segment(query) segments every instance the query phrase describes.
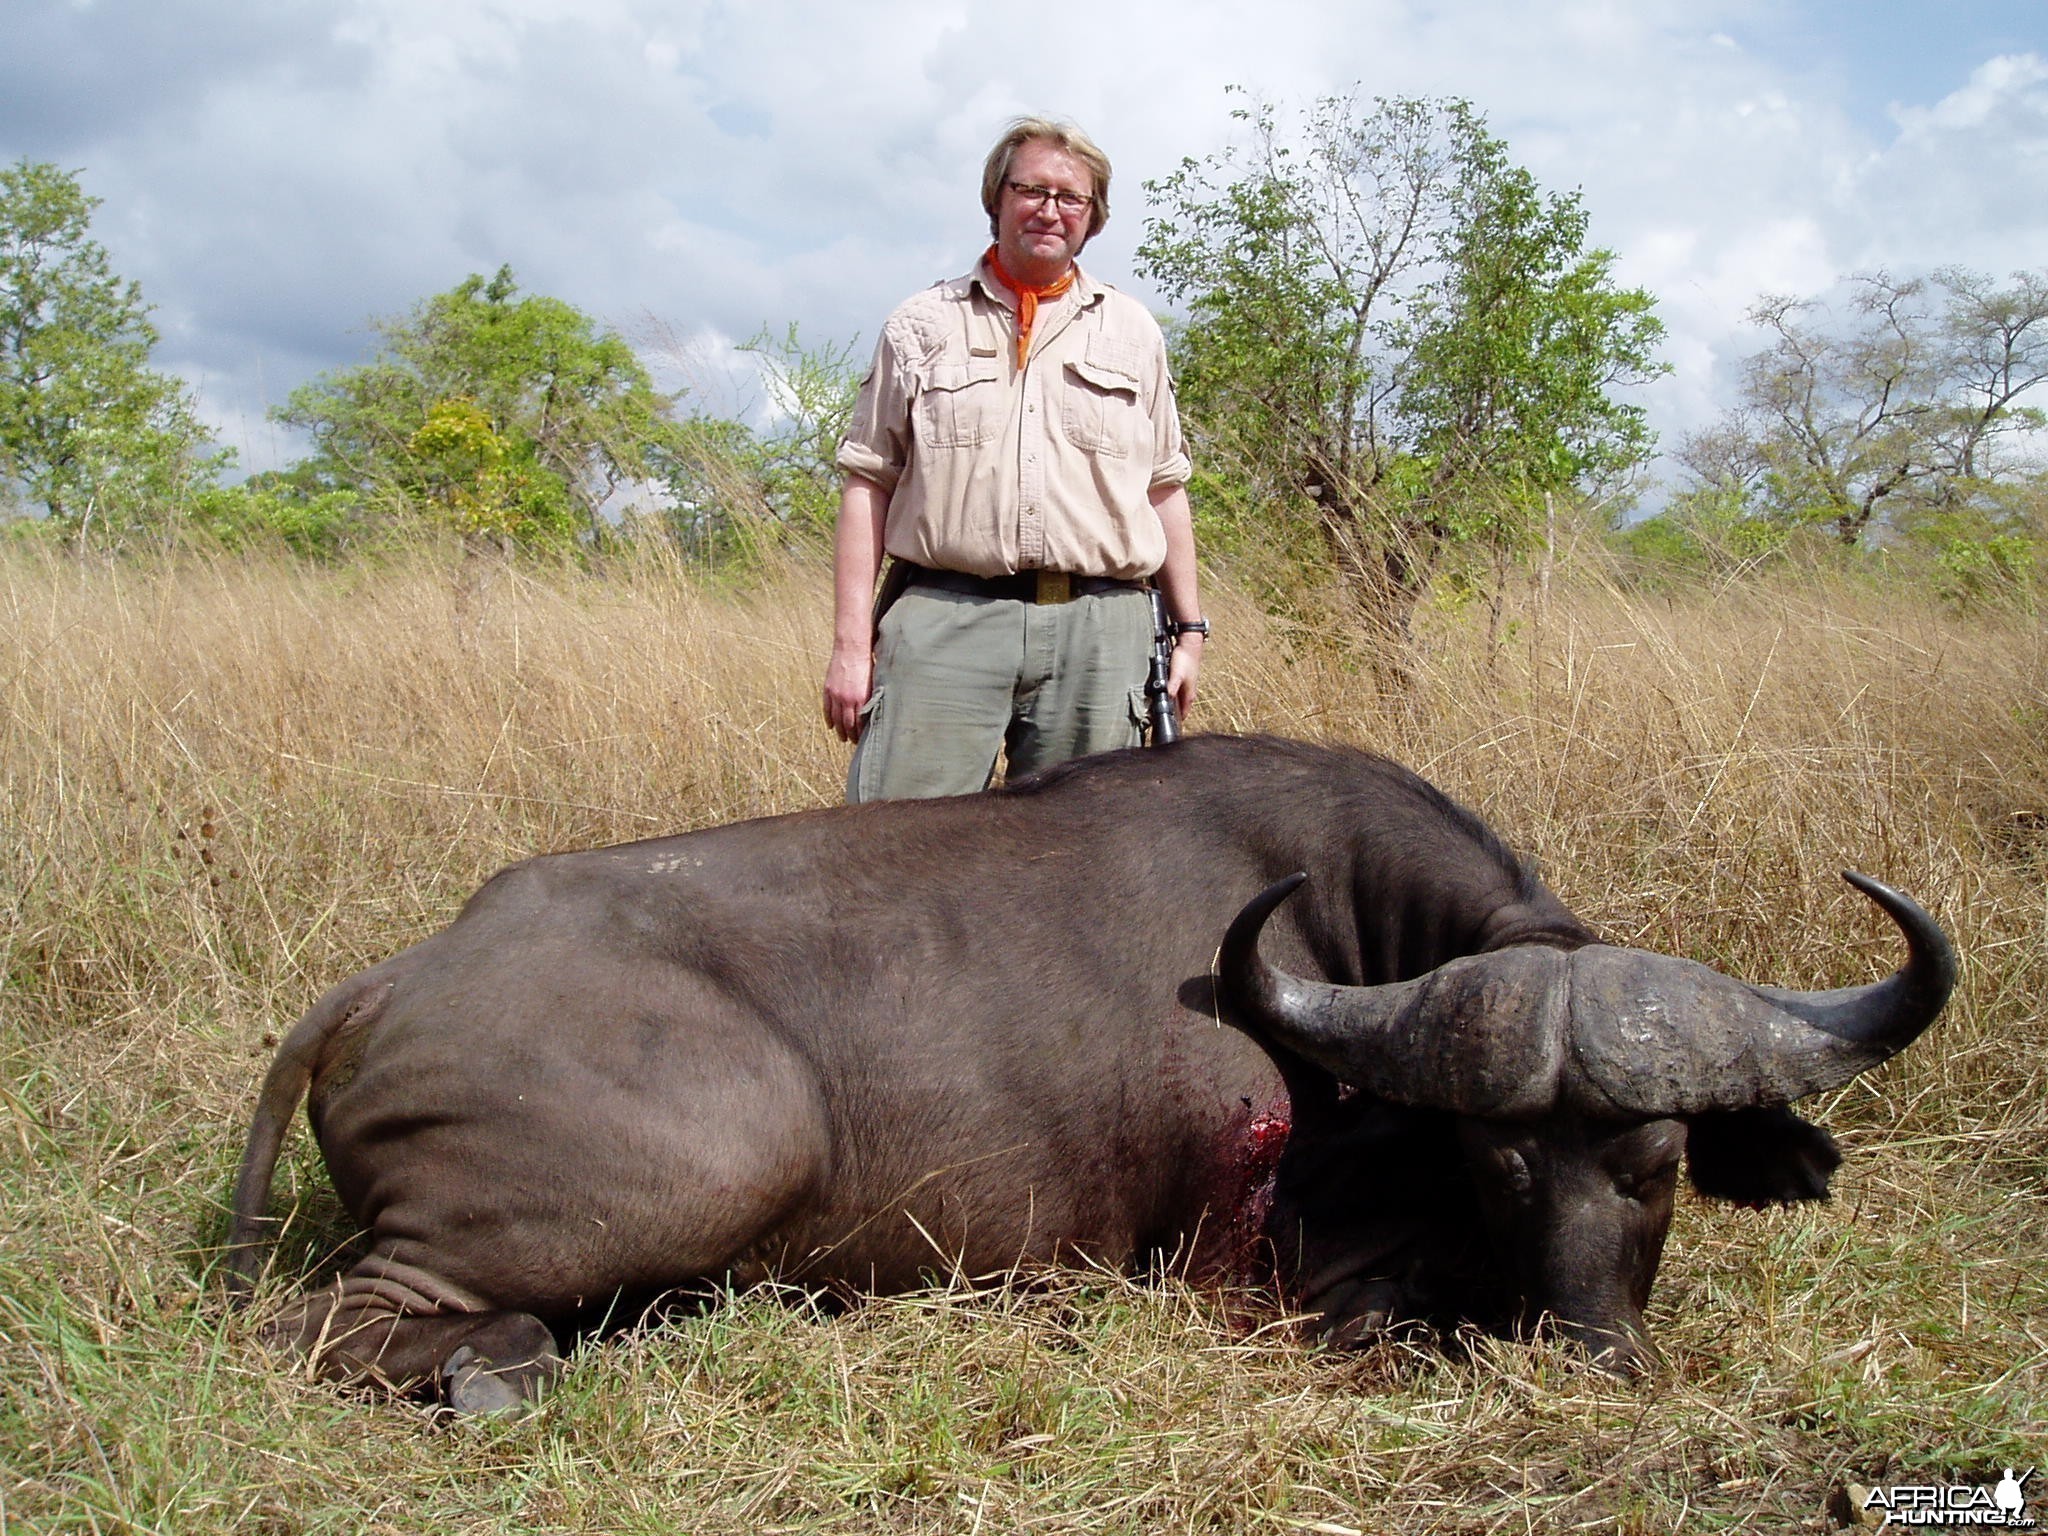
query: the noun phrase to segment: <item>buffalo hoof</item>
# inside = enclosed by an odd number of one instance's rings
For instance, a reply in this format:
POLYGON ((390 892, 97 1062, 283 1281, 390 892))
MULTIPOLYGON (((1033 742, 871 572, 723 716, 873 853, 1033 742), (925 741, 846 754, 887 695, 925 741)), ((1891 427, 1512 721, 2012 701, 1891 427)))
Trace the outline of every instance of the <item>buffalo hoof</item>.
POLYGON ((523 1411, 532 1401, 517 1378, 490 1365, 465 1344, 453 1352, 441 1368, 441 1400, 451 1411, 465 1416, 523 1411))
POLYGON ((454 1413, 465 1416, 523 1412, 536 1402, 540 1393, 557 1372, 542 1369, 543 1362, 530 1362, 502 1367, 486 1360, 465 1344, 451 1354, 440 1372, 440 1393, 443 1404, 454 1413))
POLYGON ((487 1358, 466 1342, 450 1353, 440 1369, 438 1383, 441 1402, 449 1411, 462 1416, 516 1413, 529 1409, 562 1372, 565 1362, 550 1349, 507 1364, 487 1358))

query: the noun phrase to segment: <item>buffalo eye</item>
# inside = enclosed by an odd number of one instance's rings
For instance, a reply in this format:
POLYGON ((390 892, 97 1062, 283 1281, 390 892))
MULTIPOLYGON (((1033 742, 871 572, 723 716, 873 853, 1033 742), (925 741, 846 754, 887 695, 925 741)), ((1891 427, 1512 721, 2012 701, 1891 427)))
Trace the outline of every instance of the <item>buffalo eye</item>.
POLYGON ((1626 1199, 1639 1199, 1658 1196, 1673 1179, 1684 1145, 1683 1127, 1670 1122, 1656 1122, 1633 1129, 1614 1139, 1604 1160, 1615 1192, 1626 1199))
POLYGON ((1625 1198, 1638 1199, 1661 1192, 1662 1187, 1670 1183, 1675 1170, 1673 1165, 1665 1165, 1640 1171, 1624 1171, 1614 1178, 1614 1189, 1625 1198))

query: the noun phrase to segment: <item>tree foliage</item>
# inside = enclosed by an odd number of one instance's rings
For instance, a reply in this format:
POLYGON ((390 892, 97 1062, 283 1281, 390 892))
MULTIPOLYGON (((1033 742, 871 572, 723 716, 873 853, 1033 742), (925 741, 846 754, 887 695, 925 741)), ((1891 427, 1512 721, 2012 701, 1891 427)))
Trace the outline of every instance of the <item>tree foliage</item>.
POLYGON ((1611 252, 1587 248, 1588 218, 1578 194, 1547 194, 1464 101, 1335 97, 1318 100, 1293 127, 1274 104, 1254 100, 1234 111, 1246 140, 1146 186, 1156 209, 1139 252, 1141 267, 1188 314, 1171 335, 1180 398, 1201 462, 1212 467, 1204 498, 1259 520, 1312 528, 1375 611, 1399 623, 1449 550, 1478 545, 1498 551, 1528 537, 1547 492, 1614 493, 1652 448, 1642 411, 1616 393, 1664 372, 1654 356, 1663 331, 1648 293, 1616 286, 1611 252))
POLYGON ((291 479, 308 496, 350 490, 371 506, 427 509, 459 531, 536 545, 561 545, 606 534, 602 508, 629 481, 661 481, 681 440, 672 397, 659 391, 629 344, 565 302, 544 296, 520 297, 509 266, 488 280, 477 274, 419 305, 408 317, 376 323, 382 346, 372 362, 315 380, 292 394, 278 418, 311 434, 315 449, 291 479))
POLYGON ((0 489, 24 509, 41 508, 68 536, 114 538, 160 527, 188 508, 224 464, 179 381, 146 366, 158 338, 137 284, 114 275, 107 253, 88 233, 99 200, 84 193, 76 173, 24 159, 0 170, 0 489))
POLYGON ((837 448, 852 411, 861 378, 850 346, 806 344, 794 323, 778 334, 765 327, 739 349, 753 357, 766 395, 758 427, 728 416, 692 412, 683 422, 678 446, 666 462, 665 483, 671 501, 664 521, 683 550, 702 560, 743 558, 794 542, 828 543, 836 517, 841 476, 835 465, 837 448))
POLYGON ((2019 272, 2005 289, 1966 269, 1948 268, 1907 280, 1881 272, 1851 278, 1845 314, 1817 300, 1766 295, 1749 314, 1770 340, 1744 367, 1738 404, 1712 427, 1686 439, 1677 455, 1694 482, 1674 511, 1681 520, 1696 517, 1703 502, 1786 536, 1801 528, 1821 527, 1846 547, 1927 527, 2002 520, 1993 488, 2030 473, 2023 444, 2048 418, 2023 399, 2048 377, 2048 272, 2019 272))

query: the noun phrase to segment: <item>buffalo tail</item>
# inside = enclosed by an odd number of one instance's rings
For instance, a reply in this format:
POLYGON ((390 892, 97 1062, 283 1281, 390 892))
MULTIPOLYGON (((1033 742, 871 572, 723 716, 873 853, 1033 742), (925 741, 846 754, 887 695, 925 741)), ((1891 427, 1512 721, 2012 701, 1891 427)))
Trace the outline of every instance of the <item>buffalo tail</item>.
POLYGON ((248 1298, 262 1265, 275 1219, 267 1215, 272 1180, 286 1131, 331 1037, 346 1024, 365 1023, 383 1008, 392 991, 390 983, 367 983, 361 976, 332 989, 293 1027, 279 1048, 263 1084, 240 1165, 232 1201, 233 1217, 223 1275, 229 1295, 239 1302, 248 1298))

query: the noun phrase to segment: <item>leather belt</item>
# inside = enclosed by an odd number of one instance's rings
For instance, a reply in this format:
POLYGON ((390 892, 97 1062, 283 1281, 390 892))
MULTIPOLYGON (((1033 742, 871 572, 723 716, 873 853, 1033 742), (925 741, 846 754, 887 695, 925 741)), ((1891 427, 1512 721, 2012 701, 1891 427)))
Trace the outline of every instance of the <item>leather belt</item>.
POLYGON ((907 586, 933 588, 970 595, 1043 604, 1066 603, 1074 598, 1124 590, 1143 590, 1146 584, 1142 580, 1074 575, 1066 572, 1035 570, 990 577, 924 567, 906 562, 909 567, 907 586))

